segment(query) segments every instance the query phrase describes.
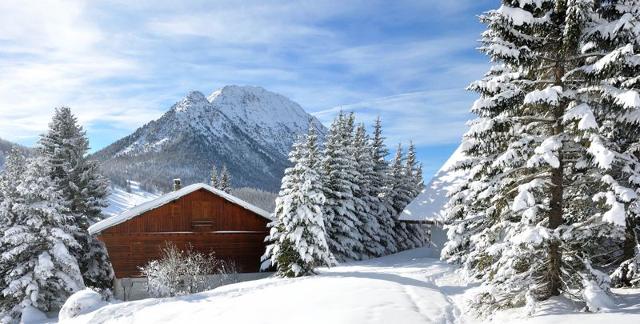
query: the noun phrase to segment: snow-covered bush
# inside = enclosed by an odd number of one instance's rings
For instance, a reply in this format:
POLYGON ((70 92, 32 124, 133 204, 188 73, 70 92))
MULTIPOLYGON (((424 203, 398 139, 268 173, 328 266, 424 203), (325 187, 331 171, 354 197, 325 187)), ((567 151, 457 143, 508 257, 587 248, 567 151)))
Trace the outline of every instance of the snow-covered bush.
POLYGON ((234 264, 217 258, 213 253, 209 254, 205 254, 194 251, 191 247, 185 250, 181 250, 173 243, 167 242, 165 246, 162 250, 162 255, 160 259, 151 261, 144 266, 140 268, 143 275, 147 278, 148 292, 151 297, 170 297, 180 295, 190 294, 210 289, 222 285, 232 283, 237 281, 237 270, 234 264))
POLYGON ((62 307, 59 313, 59 320, 67 320, 93 311, 107 304, 105 297, 98 292, 88 288, 83 290, 82 290, 75 293, 69 297, 62 307))

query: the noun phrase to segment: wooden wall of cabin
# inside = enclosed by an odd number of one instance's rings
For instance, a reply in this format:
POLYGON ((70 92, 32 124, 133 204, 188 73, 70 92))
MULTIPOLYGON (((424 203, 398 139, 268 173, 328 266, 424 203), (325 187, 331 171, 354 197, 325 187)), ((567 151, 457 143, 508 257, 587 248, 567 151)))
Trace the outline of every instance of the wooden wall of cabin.
POLYGON ((238 266, 241 272, 255 272, 259 270, 260 258, 265 249, 264 239, 268 233, 267 224, 268 220, 250 211, 232 203, 205 190, 198 190, 181 198, 105 230, 98 236, 106 245, 117 278, 134 277, 140 275, 138 268, 160 256, 162 248, 168 240, 183 249, 191 245, 194 250, 205 253, 214 252, 220 258, 232 261, 238 266))

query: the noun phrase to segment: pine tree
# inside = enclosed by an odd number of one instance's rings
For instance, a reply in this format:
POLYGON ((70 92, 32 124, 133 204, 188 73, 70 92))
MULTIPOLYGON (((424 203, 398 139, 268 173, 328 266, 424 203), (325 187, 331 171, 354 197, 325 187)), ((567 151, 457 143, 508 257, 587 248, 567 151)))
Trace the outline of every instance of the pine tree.
POLYGON ((397 243, 394 231, 395 223, 393 216, 392 208, 389 202, 387 183, 388 173, 388 165, 386 158, 389 152, 384 142, 384 138, 382 132, 382 122, 378 116, 374 124, 373 138, 371 144, 372 150, 373 172, 369 180, 370 186, 370 194, 378 199, 378 201, 373 201, 370 207, 370 211, 376 215, 380 228, 379 235, 381 242, 386 248, 385 254, 389 254, 397 252, 397 243))
POLYGON ((625 47, 610 50, 611 42, 597 42, 592 39, 605 34, 609 37, 621 26, 609 23, 607 6, 621 7, 610 1, 504 1, 500 8, 487 13, 480 19, 489 26, 483 37, 482 50, 496 63, 483 80, 475 82, 469 87, 481 95, 472 108, 477 117, 464 137, 463 146, 468 159, 457 166, 470 169, 470 177, 452 195, 448 207, 449 241, 443 251, 443 259, 462 263, 473 276, 483 280, 483 290, 476 301, 481 311, 529 304, 563 293, 588 301, 591 295, 583 294, 585 287, 605 293, 608 289, 608 277, 603 274, 606 263, 599 254, 603 245, 621 241, 636 198, 630 179, 637 179, 637 158, 623 136, 637 133, 637 119, 633 117, 638 101, 626 100, 639 94, 632 89, 636 83, 626 83, 612 67, 619 63, 628 77, 637 76, 632 50, 625 54, 625 47))
POLYGON ((324 208, 325 219, 327 220, 327 238, 330 250, 338 261, 360 258, 363 250, 362 241, 359 230, 361 223, 357 215, 353 193, 356 188, 355 182, 355 161, 352 155, 347 150, 353 134, 348 132, 353 130, 353 123, 341 112, 332 124, 326 139, 322 163, 323 188, 326 201, 324 208))
POLYGON ((8 155, 7 155, 4 168, 0 173, 0 233, 4 232, 5 225, 13 222, 15 218, 12 208, 12 203, 17 199, 18 193, 16 187, 20 178, 25 171, 26 160, 25 158, 17 147, 13 147, 8 155))
POLYGON ((415 196, 414 192, 415 186, 413 176, 413 170, 411 170, 411 174, 407 174, 405 166, 405 159, 403 152, 402 145, 398 144, 395 157, 391 163, 388 176, 386 178, 388 181, 387 185, 389 192, 389 200, 393 210, 393 215, 395 219, 413 199, 415 196))
POLYGON ((404 209, 416 196, 416 190, 414 174, 414 166, 411 166, 409 171, 406 166, 409 163, 416 164, 416 161, 407 162, 407 158, 403 155, 403 150, 400 143, 396 149, 396 154, 389 168, 387 179, 388 197, 388 202, 391 207, 392 215, 394 222, 394 233, 398 250, 405 250, 422 246, 424 241, 424 237, 421 233, 421 227, 417 227, 412 224, 397 221, 401 213, 404 209))
MULTIPOLYGON (((410 199, 407 204, 414 200, 424 189, 424 185, 422 175, 422 169, 420 164, 417 159, 416 150, 415 146, 412 141, 408 148, 404 168, 404 185, 408 190, 410 199)), ((399 229, 396 225, 397 230, 405 233, 407 240, 405 246, 406 249, 421 247, 427 242, 427 230, 423 225, 415 223, 401 223, 399 229)))
MULTIPOLYGON (((7 251, 9 246, 4 243, 4 233, 15 224, 17 217, 14 207, 18 202, 20 194, 17 188, 25 172, 26 160, 18 148, 14 146, 6 158, 4 168, 0 173, 0 287, 5 287, 9 284, 5 280, 9 272, 13 270, 14 264, 3 261, 1 252, 7 251)), ((3 313, 9 311, 12 305, 7 306, 0 303, 0 321, 2 321, 3 313)))
POLYGON ((210 180, 210 185, 215 188, 218 188, 219 186, 219 178, 217 169, 215 165, 215 163, 212 167, 211 175, 210 180))
POLYGON ((230 180, 230 175, 226 166, 224 164, 220 174, 219 185, 219 189, 227 193, 229 193, 231 189, 230 185, 231 179, 230 180))
MULTIPOLYGON (((608 124, 606 139, 614 144, 620 154, 615 162, 619 163, 615 171, 609 173, 620 186, 635 189, 636 194, 627 193, 635 199, 627 201, 615 183, 611 183, 617 198, 629 206, 626 215, 624 240, 621 244, 623 261, 618 265, 611 276, 614 286, 631 286, 640 287, 640 204, 636 196, 640 191, 640 164, 640 131, 638 127, 640 120, 638 113, 640 106, 636 100, 640 83, 637 78, 640 73, 640 64, 637 53, 640 49, 640 30, 636 27, 640 21, 640 1, 603 1, 598 11, 600 19, 589 26, 586 37, 594 46, 585 52, 593 56, 594 63, 582 69, 592 83, 593 87, 584 87, 593 95, 588 97, 596 101, 588 105, 601 108, 593 111, 596 120, 607 120, 601 123, 608 124)), ((599 246, 605 246, 603 241, 599 246)), ((612 260, 602 260, 607 263, 612 260)))
POLYGON ((111 287, 113 272, 104 245, 94 237, 88 234, 88 227, 103 218, 102 209, 107 206, 107 199, 109 187, 109 181, 100 174, 99 168, 95 161, 87 160, 86 155, 89 148, 89 143, 85 132, 69 108, 64 107, 56 109, 47 133, 43 135, 39 142, 39 150, 42 155, 52 167, 50 175, 55 184, 56 189, 60 191, 68 206, 68 212, 75 220, 76 231, 73 235, 80 246, 70 252, 77 258, 86 286, 105 288, 111 287))
POLYGON ((270 234, 267 239, 272 242, 267 248, 263 260, 270 261, 265 264, 276 265, 278 275, 286 277, 297 277, 313 274, 316 267, 333 265, 335 261, 329 250, 325 234, 326 230, 322 211, 325 200, 322 190, 321 178, 317 171, 319 167, 319 160, 316 135, 314 129, 310 127, 308 135, 294 145, 289 157, 293 166, 287 169, 282 180, 281 190, 276 201, 276 210, 275 215, 277 220, 270 224, 271 228, 270 234))
POLYGON ((412 141, 408 148, 407 153, 407 157, 405 163, 405 174, 409 183, 408 186, 412 187, 411 188, 411 197, 414 198, 423 190, 424 186, 423 178, 422 173, 422 168, 420 164, 417 159, 415 146, 412 141))
POLYGON ((14 215, 0 238, 2 253, 0 260, 0 269, 11 269, 3 274, 0 304, 0 313, 5 317, 0 320, 7 322, 19 319, 23 309, 30 306, 46 312, 59 309, 69 295, 84 288, 82 276, 75 257, 71 254, 72 250, 81 248, 73 235, 78 229, 73 224, 75 220, 69 212, 66 201, 56 187, 49 175, 52 168, 47 159, 37 157, 29 160, 26 169, 19 179, 15 179, 17 196, 10 199, 14 215))
POLYGON ((375 175, 373 168, 372 149, 371 143, 366 131, 364 124, 360 124, 356 129, 352 150, 356 164, 357 176, 355 180, 356 188, 354 195, 357 199, 358 203, 356 207, 359 219, 362 224, 361 231, 365 257, 378 257, 384 255, 386 250, 382 242, 383 237, 380 234, 382 230, 378 222, 377 211, 377 206, 381 203, 379 197, 371 192, 371 182, 375 175))

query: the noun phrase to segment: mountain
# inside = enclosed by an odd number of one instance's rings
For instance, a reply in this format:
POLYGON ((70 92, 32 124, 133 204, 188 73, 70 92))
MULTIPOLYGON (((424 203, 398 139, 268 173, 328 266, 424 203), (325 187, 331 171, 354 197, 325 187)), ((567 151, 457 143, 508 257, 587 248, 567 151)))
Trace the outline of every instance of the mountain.
POLYGON ((460 145, 454 152, 434 176, 428 185, 422 191, 405 209, 398 218, 401 220, 440 220, 444 215, 442 214, 444 206, 448 201, 448 194, 459 182, 467 176, 467 171, 457 171, 451 170, 458 162, 463 160, 465 156, 460 145))
POLYGON ((300 105, 283 96, 258 87, 231 85, 215 91, 208 97, 194 90, 174 105, 161 117, 144 125, 132 134, 95 153, 92 157, 101 162, 104 173, 116 184, 124 188, 127 180, 134 180, 140 183, 140 187, 147 191, 170 189, 172 179, 181 178, 184 184, 209 181, 212 164, 220 170, 225 164, 230 172, 233 187, 252 187, 274 192, 278 190, 284 169, 288 166, 287 155, 292 144, 296 137, 306 132, 310 122, 322 136, 327 131, 316 118, 306 113, 300 105))

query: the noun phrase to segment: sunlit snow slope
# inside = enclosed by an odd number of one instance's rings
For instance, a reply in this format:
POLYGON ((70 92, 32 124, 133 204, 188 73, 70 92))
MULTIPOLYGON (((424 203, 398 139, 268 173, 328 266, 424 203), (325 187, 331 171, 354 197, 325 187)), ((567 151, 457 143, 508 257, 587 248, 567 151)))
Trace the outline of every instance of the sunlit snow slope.
POLYGON ((405 209, 399 217, 402 220, 436 220, 442 218, 442 210, 448 200, 447 195, 454 185, 466 176, 466 172, 462 171, 453 171, 451 169, 456 163, 464 158, 464 155, 461 147, 458 147, 450 157, 435 175, 427 186, 422 191, 405 209))

